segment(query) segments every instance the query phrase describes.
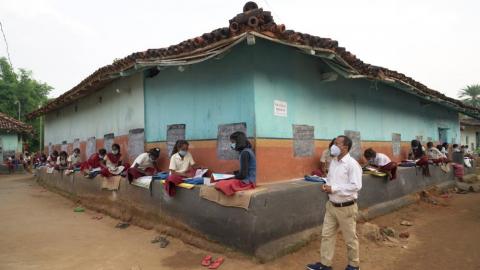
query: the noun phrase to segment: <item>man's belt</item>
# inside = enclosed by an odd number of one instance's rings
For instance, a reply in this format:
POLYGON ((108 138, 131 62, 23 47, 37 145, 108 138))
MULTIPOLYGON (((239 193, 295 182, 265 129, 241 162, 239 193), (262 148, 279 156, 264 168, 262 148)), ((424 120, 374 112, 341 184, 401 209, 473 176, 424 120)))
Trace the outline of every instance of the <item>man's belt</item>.
POLYGON ((356 203, 356 200, 351 200, 353 201, 349 201, 341 203, 337 203, 330 201, 334 207, 345 207, 350 206, 356 203))

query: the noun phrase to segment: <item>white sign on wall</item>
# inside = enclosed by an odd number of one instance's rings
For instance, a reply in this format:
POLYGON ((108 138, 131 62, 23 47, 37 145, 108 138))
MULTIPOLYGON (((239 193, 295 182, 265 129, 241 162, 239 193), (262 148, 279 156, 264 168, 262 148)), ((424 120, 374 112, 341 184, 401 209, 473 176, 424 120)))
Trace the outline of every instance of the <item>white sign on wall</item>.
POLYGON ((285 117, 287 117, 287 102, 284 101, 274 100, 274 116, 285 117))

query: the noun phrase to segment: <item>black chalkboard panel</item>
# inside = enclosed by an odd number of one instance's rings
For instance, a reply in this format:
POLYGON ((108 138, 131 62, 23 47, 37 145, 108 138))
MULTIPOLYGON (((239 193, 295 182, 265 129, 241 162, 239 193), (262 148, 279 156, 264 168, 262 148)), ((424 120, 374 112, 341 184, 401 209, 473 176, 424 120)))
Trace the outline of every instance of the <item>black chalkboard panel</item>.
POLYGON ((238 159, 238 153, 230 148, 230 135, 237 131, 243 131, 246 135, 246 123, 242 122, 243 123, 224 124, 218 126, 217 147, 217 158, 221 160, 233 160, 238 159))
POLYGON ((105 148, 107 152, 111 152, 112 146, 114 142, 114 133, 104 134, 104 148, 105 148))
POLYGON ((392 152, 394 156, 399 156, 401 153, 401 134, 396 133, 392 133, 392 152))
POLYGON ((360 159, 362 155, 361 150, 361 142, 360 133, 359 131, 345 130, 344 135, 351 139, 352 141, 352 147, 350 151, 350 155, 355 159, 358 160, 360 159))
POLYGON ((96 152, 96 141, 95 137, 91 137, 87 139, 86 148, 86 155, 87 159, 93 154, 96 152))
POLYGON ((134 160, 137 156, 144 152, 144 131, 143 127, 138 129, 133 129, 129 131, 128 140, 128 150, 129 158, 130 160, 134 160))
POLYGON ((184 124, 175 124, 171 125, 167 125, 167 134, 166 139, 167 137, 167 143, 166 141, 169 156, 171 156, 172 151, 175 144, 177 140, 183 140, 185 139, 185 135, 186 125, 184 124))
POLYGON ((306 157, 313 156, 315 147, 314 138, 314 126, 304 125, 292 125, 293 133, 293 139, 294 157, 306 157))

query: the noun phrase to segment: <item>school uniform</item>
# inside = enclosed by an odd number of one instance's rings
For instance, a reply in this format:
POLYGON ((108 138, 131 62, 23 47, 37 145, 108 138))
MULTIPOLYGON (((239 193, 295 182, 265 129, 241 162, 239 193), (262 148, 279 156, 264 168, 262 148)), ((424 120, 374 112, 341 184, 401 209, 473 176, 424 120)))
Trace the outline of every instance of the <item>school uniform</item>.
POLYGON ((321 167, 317 169, 312 172, 312 175, 316 175, 321 177, 325 177, 327 175, 329 166, 332 159, 329 149, 325 149, 322 153, 321 155, 320 162, 326 164, 325 168, 328 168, 324 171, 323 167, 321 167))
POLYGON ((435 147, 434 147, 427 149, 427 155, 429 159, 433 161, 434 164, 445 163, 448 161, 446 156, 439 150, 435 147))
POLYGON ((76 156, 73 154, 67 158, 67 162, 70 164, 71 164, 69 168, 70 170, 74 170, 73 169, 81 166, 81 159, 80 155, 76 156))
MULTIPOLYGON (((191 167, 195 165, 195 162, 192 155, 188 151, 187 154, 183 157, 178 153, 173 154, 170 159, 169 170, 179 173, 185 174, 185 173, 191 177, 195 174, 194 170, 191 170, 191 167)), ((176 195, 176 186, 184 181, 185 177, 171 173, 166 180, 164 187, 167 194, 172 197, 176 195)))
POLYGON ((127 174, 129 182, 133 181, 133 180, 143 176, 155 174, 156 170, 153 162, 150 158, 150 157, 149 153, 142 153, 135 159, 130 168, 127 169, 127 174), (134 166, 138 165, 138 167, 134 166))
POLYGON ((322 231, 321 252, 321 263, 327 266, 332 266, 337 232, 337 227, 341 230, 347 246, 347 253, 350 266, 359 267, 359 243, 356 231, 356 219, 358 212, 358 207, 356 201, 358 197, 358 193, 362 186, 362 169, 358 162, 349 155, 351 154, 346 154, 341 160, 333 159, 330 165, 326 184, 331 186, 332 193, 328 194, 329 200, 326 205, 326 211, 324 219, 322 231))
POLYGON ((371 163, 377 167, 380 172, 383 172, 388 174, 389 178, 389 180, 393 180, 396 179, 397 173, 397 169, 398 165, 396 162, 392 162, 388 156, 382 153, 377 153, 376 156, 371 163))

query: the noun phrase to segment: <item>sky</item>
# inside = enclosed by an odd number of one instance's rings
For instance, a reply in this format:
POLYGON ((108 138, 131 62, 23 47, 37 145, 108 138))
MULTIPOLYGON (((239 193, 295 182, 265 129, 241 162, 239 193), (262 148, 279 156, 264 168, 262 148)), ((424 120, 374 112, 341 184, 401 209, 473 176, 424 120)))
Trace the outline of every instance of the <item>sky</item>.
MULTIPOLYGON (((67 1, 43 0, 0 0, 0 17, 7 39, 12 63, 15 68, 23 68, 33 71, 34 78, 55 87, 50 96, 55 97, 72 88, 97 69, 131 53, 148 49, 166 47, 228 25, 228 20, 240 13, 246 0, 216 0, 190 1, 184 0, 166 1, 162 0, 150 1, 97 0, 67 1)), ((339 0, 333 1, 315 0, 257 0, 258 5, 271 12, 276 22, 285 24, 286 28, 336 40, 344 47, 365 62, 398 71, 434 89, 452 97, 457 97, 458 91, 467 85, 480 84, 480 1, 472 0, 447 1, 443 0, 339 0)), ((0 37, 0 56, 7 56, 5 43, 0 37)))

